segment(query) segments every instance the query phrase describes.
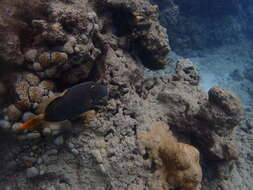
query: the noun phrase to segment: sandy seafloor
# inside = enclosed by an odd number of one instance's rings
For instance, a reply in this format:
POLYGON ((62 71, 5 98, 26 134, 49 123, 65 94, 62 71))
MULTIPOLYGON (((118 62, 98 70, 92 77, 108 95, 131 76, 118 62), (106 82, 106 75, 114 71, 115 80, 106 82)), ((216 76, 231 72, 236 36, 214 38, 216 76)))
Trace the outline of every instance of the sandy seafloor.
POLYGON ((201 77, 200 86, 202 88, 207 92, 210 88, 216 85, 220 86, 229 90, 235 93, 240 97, 243 104, 245 108, 253 109, 253 82, 250 81, 244 78, 241 80, 237 80, 232 77, 232 73, 237 69, 241 74, 246 69, 247 69, 249 65, 253 65, 253 54, 252 52, 253 46, 246 42, 242 42, 241 44, 231 45, 222 46, 217 48, 207 49, 199 51, 193 51, 185 57, 180 56, 173 52, 173 51, 169 53, 169 57, 173 59, 164 70, 156 71, 145 70, 145 76, 158 76, 171 75, 173 70, 174 64, 178 59, 188 59, 194 64, 196 64, 196 68, 198 68, 201 77))

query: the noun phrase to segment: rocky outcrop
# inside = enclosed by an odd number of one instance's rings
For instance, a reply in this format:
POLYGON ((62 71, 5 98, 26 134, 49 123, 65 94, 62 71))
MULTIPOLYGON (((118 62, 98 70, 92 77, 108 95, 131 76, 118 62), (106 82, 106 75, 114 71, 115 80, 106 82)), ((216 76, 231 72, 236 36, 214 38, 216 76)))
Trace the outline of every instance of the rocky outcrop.
POLYGON ((187 81, 190 85, 194 85, 198 86, 200 79, 199 72, 198 74, 197 66, 193 64, 190 60, 180 60, 176 63, 176 67, 175 72, 176 70, 175 80, 183 81, 187 81))
POLYGON ((196 135, 196 141, 198 141, 207 153, 208 158, 221 159, 235 159, 236 155, 233 146, 225 139, 231 135, 233 129, 239 124, 243 116, 243 110, 239 98, 230 92, 218 87, 211 88, 207 97, 198 87, 190 86, 188 85, 193 83, 188 81, 190 73, 183 78, 182 72, 181 70, 179 77, 173 77, 172 81, 158 87, 154 87, 151 91, 153 90, 157 92, 152 94, 157 94, 157 100, 161 105, 168 118, 168 122, 175 130, 192 135, 196 135))
POLYGON ((131 40, 131 46, 135 46, 136 50, 143 61, 145 65, 155 68, 162 68, 166 65, 166 60, 165 58, 170 49, 167 36, 166 31, 159 23, 158 18, 157 6, 154 6, 143 0, 139 1, 129 0, 125 1, 121 0, 105 0, 105 5, 109 7, 108 9, 112 12, 112 16, 115 16, 114 24, 116 28, 116 35, 122 37, 126 37, 131 40), (124 23, 121 21, 124 20, 124 23))

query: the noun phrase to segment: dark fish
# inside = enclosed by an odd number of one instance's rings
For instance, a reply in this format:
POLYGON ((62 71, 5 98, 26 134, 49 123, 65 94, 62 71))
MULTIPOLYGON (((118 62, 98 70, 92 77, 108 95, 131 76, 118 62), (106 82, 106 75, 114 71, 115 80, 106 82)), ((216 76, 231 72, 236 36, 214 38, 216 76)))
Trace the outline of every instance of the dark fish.
POLYGON ((94 109, 98 106, 102 106, 107 102, 108 94, 108 90, 106 85, 99 83, 89 82, 85 82, 74 86, 65 91, 62 95, 53 99, 47 106, 45 110, 44 114, 37 116, 23 124, 18 130, 26 129, 30 129, 35 127, 43 121, 58 122, 70 119, 79 115, 87 111, 94 109))
POLYGON ((94 109, 97 105, 101 105, 107 98, 108 93, 107 86, 100 84, 96 84, 93 82, 85 82, 87 83, 83 83, 76 85, 69 89, 61 96, 52 101, 47 107, 45 111, 44 120, 49 121, 56 122, 65 120, 70 119, 86 111, 94 109))

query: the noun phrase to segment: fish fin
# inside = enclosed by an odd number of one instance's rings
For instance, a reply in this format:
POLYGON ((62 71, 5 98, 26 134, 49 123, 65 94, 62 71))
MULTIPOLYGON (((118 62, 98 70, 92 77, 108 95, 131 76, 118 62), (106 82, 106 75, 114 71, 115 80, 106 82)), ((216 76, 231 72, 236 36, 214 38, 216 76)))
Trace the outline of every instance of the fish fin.
POLYGON ((39 104, 38 109, 38 113, 45 113, 46 108, 53 102, 57 99, 63 96, 59 95, 57 96, 51 97, 43 101, 41 101, 43 102, 39 104))
POLYGON ((19 131, 28 129, 32 129, 35 128, 43 122, 44 115, 43 114, 39 114, 41 115, 36 116, 33 118, 27 121, 21 126, 18 128, 16 129, 19 131))
POLYGON ((70 89, 66 89, 58 96, 60 97, 64 96, 69 90, 70 89))

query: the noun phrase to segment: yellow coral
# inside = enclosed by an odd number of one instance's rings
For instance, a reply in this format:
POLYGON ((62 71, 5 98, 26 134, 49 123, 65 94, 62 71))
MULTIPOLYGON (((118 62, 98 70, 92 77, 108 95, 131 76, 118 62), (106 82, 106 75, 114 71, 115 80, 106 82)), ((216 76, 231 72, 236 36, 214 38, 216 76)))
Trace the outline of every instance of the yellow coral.
POLYGON ((51 55, 51 61, 54 63, 63 63, 67 61, 68 57, 66 53, 57 52, 53 52, 51 55))
POLYGON ((50 53, 46 52, 45 52, 39 56, 38 59, 39 63, 45 68, 49 66, 50 64, 50 53))
POLYGON ((85 112, 80 116, 82 117, 84 121, 89 121, 93 120, 96 116, 96 114, 95 110, 92 110, 85 112))
POLYGON ((159 168, 156 172, 152 174, 151 183, 155 190, 159 189, 163 190, 173 188, 181 188, 185 190, 198 190, 201 188, 202 172, 201 167, 199 163, 199 152, 197 149, 190 145, 178 142, 169 129, 169 127, 160 123, 154 123, 148 132, 141 132, 138 138, 139 138, 140 147, 147 148, 145 149, 150 150, 150 157, 159 168))

